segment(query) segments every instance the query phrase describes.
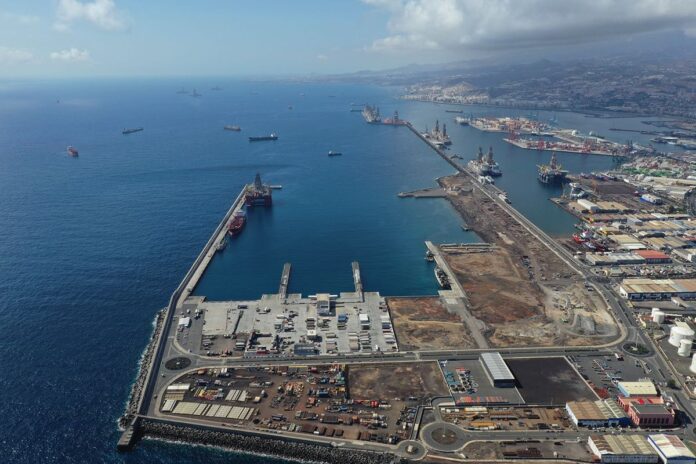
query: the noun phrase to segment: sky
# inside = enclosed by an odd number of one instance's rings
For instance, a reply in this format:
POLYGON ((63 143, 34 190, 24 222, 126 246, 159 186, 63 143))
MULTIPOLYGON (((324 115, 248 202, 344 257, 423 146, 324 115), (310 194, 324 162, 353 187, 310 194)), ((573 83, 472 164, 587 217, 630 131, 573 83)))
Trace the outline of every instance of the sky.
POLYGON ((147 76, 217 75, 244 76, 327 74, 386 69, 415 63, 423 64, 465 60, 503 60, 513 56, 525 58, 560 56, 589 45, 597 50, 622 44, 640 43, 642 36, 659 37, 662 33, 691 42, 696 36, 696 0, 267 0, 20 0, 0 0, 0 77, 147 76))

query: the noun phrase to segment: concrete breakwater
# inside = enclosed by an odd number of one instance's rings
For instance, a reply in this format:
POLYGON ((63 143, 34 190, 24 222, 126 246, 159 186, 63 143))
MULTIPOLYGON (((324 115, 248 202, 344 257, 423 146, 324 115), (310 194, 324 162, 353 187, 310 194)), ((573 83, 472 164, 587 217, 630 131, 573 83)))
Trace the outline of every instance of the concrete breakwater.
POLYGON ((137 411, 143 393, 146 380, 156 350, 158 337, 162 330, 166 312, 166 308, 158 311, 154 323, 154 329, 147 346, 141 357, 136 378, 132 387, 129 399, 124 413, 119 419, 118 423, 120 428, 123 429, 130 423, 137 411))
POLYGON ((327 444, 301 442, 291 439, 273 438, 259 435, 235 433, 231 431, 221 431, 149 420, 145 419, 142 424, 140 430, 143 435, 148 437, 216 446, 236 451, 277 456, 296 460, 336 464, 384 464, 400 462, 393 454, 334 447, 327 444))

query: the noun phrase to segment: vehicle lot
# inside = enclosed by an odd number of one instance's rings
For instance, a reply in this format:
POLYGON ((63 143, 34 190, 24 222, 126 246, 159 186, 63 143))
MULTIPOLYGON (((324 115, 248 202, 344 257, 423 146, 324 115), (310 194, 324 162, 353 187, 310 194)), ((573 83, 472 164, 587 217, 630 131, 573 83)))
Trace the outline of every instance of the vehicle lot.
POLYGON ((516 388, 500 388, 492 385, 479 360, 465 360, 440 362, 442 373, 453 397, 457 404, 523 404, 524 400, 516 388))

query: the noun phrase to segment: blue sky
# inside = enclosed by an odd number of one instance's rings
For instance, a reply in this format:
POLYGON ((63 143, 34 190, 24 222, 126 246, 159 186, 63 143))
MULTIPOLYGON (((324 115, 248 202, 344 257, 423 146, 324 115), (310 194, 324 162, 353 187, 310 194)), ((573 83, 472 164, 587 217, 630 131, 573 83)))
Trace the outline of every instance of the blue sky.
POLYGON ((696 0, 576 0, 569 2, 554 0, 347 0, 203 0, 196 1, 140 0, 0 0, 0 78, 18 76, 72 76, 285 75, 350 72, 365 69, 384 69, 408 64, 512 56, 532 57, 568 53, 578 46, 602 47, 602 43, 630 43, 640 35, 669 32, 683 37, 696 35, 696 0))

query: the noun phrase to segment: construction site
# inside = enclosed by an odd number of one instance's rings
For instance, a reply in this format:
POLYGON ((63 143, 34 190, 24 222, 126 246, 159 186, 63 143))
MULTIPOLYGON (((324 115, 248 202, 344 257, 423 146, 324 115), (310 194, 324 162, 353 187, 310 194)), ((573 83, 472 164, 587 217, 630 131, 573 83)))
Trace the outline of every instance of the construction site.
POLYGON ((614 320, 599 296, 588 287, 583 279, 563 260, 481 190, 473 187, 473 178, 461 174, 440 179, 440 183, 449 193, 447 197, 469 226, 489 246, 469 247, 440 246, 442 255, 466 295, 467 309, 483 325, 485 334, 491 346, 502 347, 513 346, 598 345, 613 340, 618 334, 614 320))

